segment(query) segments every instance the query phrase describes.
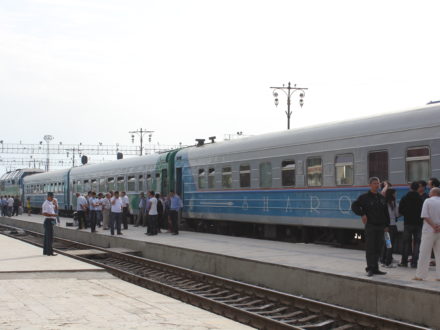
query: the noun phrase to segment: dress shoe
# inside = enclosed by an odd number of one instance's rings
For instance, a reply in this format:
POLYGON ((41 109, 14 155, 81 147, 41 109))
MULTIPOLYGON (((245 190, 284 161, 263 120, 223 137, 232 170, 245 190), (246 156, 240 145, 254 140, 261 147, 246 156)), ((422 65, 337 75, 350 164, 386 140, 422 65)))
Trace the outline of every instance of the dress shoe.
POLYGON ((374 272, 373 270, 373 274, 378 275, 384 275, 388 273, 379 270, 375 270, 374 272))
POLYGON ((371 270, 367 272, 367 276, 370 277, 372 277, 374 273, 373 274, 373 270, 372 272, 371 270))

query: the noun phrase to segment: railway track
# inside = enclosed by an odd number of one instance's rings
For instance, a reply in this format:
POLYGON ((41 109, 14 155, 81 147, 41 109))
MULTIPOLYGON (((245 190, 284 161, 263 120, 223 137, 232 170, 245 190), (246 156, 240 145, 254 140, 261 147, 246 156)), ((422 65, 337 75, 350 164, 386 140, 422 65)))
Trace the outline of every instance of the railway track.
MULTIPOLYGON (((339 330, 360 329, 427 329, 422 327, 309 299, 231 280, 151 260, 128 254, 110 251, 102 248, 64 239, 55 238, 54 247, 56 252, 103 268, 119 278, 143 287, 166 295, 259 329, 335 329, 339 330)), ((42 235, 38 233, 1 225, 0 233, 42 247, 42 235)))

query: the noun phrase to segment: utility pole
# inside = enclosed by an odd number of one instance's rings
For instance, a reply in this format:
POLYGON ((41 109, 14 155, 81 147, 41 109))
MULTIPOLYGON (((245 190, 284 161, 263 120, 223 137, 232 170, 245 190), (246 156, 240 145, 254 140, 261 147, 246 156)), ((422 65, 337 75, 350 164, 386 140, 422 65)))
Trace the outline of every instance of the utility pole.
POLYGON ((46 168, 46 172, 50 171, 49 170, 49 157, 50 159, 49 154, 50 156, 49 145, 50 141, 51 141, 55 138, 51 135, 45 135, 44 138, 45 142, 46 140, 47 146, 47 155, 46 168))
POLYGON ((135 134, 139 135, 140 139, 140 156, 142 156, 143 152, 143 136, 146 134, 148 134, 149 140, 150 143, 151 141, 152 133, 154 133, 154 131, 149 131, 145 129, 141 128, 135 131, 131 131, 129 132, 131 135, 132 143, 134 143, 135 134))
POLYGON ((290 109, 291 101, 291 97, 295 92, 300 91, 299 97, 300 97, 299 103, 301 107, 303 106, 304 102, 303 98, 305 97, 305 90, 308 90, 308 88, 304 88, 296 87, 296 83, 293 87, 291 87, 291 83, 289 82, 287 87, 283 86, 284 87, 269 87, 274 90, 273 91, 274 101, 276 106, 278 106, 279 102, 277 89, 282 91, 286 94, 287 98, 287 111, 285 112, 287 116, 287 128, 289 131, 290 127, 290 120, 292 112, 290 109))

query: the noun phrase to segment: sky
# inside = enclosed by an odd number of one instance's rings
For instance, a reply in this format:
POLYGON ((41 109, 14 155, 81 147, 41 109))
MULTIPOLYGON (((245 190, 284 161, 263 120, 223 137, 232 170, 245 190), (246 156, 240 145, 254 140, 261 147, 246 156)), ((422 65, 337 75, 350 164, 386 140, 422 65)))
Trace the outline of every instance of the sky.
POLYGON ((152 143, 162 145, 193 144, 195 139, 216 136, 220 141, 227 135, 241 131, 246 136, 286 129, 286 98, 281 95, 279 106, 275 107, 271 87, 291 83, 307 89, 302 109, 296 96, 292 99, 292 128, 301 127, 423 106, 429 101, 440 100, 439 77, 440 45, 438 41, 440 1, 341 1, 226 0, 222 1, 60 0, 0 0, 0 139, 7 143, 38 143, 46 133, 54 136, 54 143, 131 144, 129 131, 143 128, 155 131, 152 143))

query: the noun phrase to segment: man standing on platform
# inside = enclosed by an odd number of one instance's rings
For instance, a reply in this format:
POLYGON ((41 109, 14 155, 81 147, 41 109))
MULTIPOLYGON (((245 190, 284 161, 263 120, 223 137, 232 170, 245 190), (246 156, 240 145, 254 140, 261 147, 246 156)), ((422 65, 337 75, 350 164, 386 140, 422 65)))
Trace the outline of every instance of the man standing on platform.
POLYGON ((151 236, 152 235, 157 235, 158 229, 157 230, 158 222, 158 215, 157 206, 158 202, 156 198, 155 197, 154 191, 150 191, 149 194, 149 201, 148 216, 149 224, 148 231, 147 235, 151 236))
POLYGON ((96 197, 96 192, 92 192, 90 197, 89 200, 89 223, 91 230, 92 234, 93 233, 96 231, 97 217, 97 212, 96 208, 98 205, 98 200, 96 197))
POLYGON ((408 256, 413 245, 411 267, 416 268, 417 266, 423 221, 421 214, 423 203, 422 195, 420 194, 421 190, 421 186, 419 182, 413 182, 410 187, 410 191, 400 200, 399 207, 399 213, 404 216, 403 248, 401 263, 398 265, 401 267, 408 267, 408 256))
POLYGON ((140 225, 146 226, 144 224, 144 218, 147 216, 145 215, 146 209, 146 199, 143 191, 142 193, 141 191, 140 195, 138 207, 139 207, 139 211, 138 216, 136 220, 135 227, 137 227, 140 225))
POLYGON ((53 240, 53 227, 56 221, 56 215, 53 202, 53 198, 54 196, 52 192, 48 192, 47 196, 47 200, 43 203, 42 208, 42 214, 46 217, 44 221, 44 240, 43 255, 56 256, 53 252, 53 246, 52 248, 53 240))
POLYGON ((366 193, 360 195, 356 201, 352 205, 352 211, 357 215, 361 216, 362 221, 365 226, 365 232, 366 254, 367 266, 366 270, 369 277, 375 275, 383 275, 387 273, 379 270, 379 260, 382 249, 384 245, 384 232, 388 231, 388 228, 390 221, 387 204, 384 196, 378 192, 380 185, 380 180, 376 177, 371 177, 369 181, 370 190, 366 193))
POLYGON ((78 225, 78 229, 82 229, 85 224, 85 212, 88 206, 88 202, 87 202, 86 198, 79 193, 76 193, 77 201, 77 209, 78 225))
POLYGON ((10 218, 13 214, 13 210, 14 200, 11 195, 10 197, 9 195, 8 201, 7 199, 8 211, 8 215, 10 218))
POLYGON ((106 193, 105 198, 102 199, 102 206, 103 224, 103 228, 104 230, 108 230, 109 228, 110 214, 111 206, 111 195, 110 193, 106 193))
POLYGON ((130 215, 129 210, 129 199, 125 191, 122 191, 121 194, 121 198, 123 206, 122 221, 124 230, 127 230, 128 228, 128 219, 130 215))
POLYGON ((170 194, 170 209, 169 213, 171 218, 172 225, 173 235, 178 235, 179 231, 179 225, 178 221, 179 217, 179 212, 183 205, 182 206, 182 201, 178 195, 173 191, 171 191, 170 194))
POLYGON ((434 249, 434 253, 436 260, 436 265, 437 281, 440 281, 440 206, 440 188, 434 188, 431 189, 429 198, 424 202, 421 215, 423 217, 424 221, 422 232, 420 251, 415 280, 422 280, 426 278, 428 274, 430 260, 432 249, 434 249))
POLYGON ((119 192, 115 190, 114 195, 111 199, 111 206, 110 225, 111 235, 114 235, 114 230, 116 225, 117 234, 122 236, 121 228, 122 206, 122 201, 120 197, 119 196, 119 192))

